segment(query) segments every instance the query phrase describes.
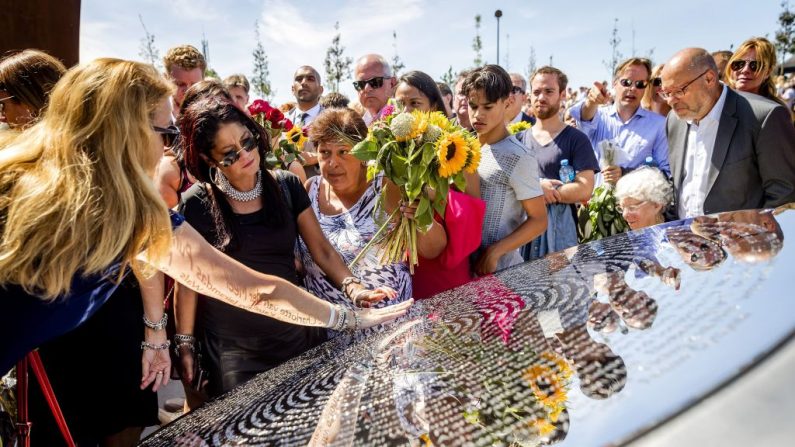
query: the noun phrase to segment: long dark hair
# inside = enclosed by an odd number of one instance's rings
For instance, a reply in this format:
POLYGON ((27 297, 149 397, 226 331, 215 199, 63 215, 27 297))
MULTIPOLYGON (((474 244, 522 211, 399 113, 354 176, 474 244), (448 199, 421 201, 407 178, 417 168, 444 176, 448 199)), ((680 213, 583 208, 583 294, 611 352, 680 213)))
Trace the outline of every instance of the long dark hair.
POLYGON ((268 169, 265 160, 270 148, 270 139, 267 131, 230 101, 222 97, 207 97, 198 100, 182 111, 179 121, 185 163, 188 170, 198 181, 210 186, 209 190, 210 208, 216 231, 216 240, 212 243, 221 250, 236 247, 238 224, 231 207, 225 196, 211 180, 210 170, 213 166, 209 165, 202 154, 211 159, 211 151, 219 128, 222 124, 239 123, 248 129, 257 140, 262 174, 262 197, 265 205, 259 212, 267 227, 276 227, 285 224, 289 209, 283 198, 278 184, 268 169))
POLYGON ((431 76, 423 72, 414 70, 406 73, 400 77, 399 82, 404 82, 411 86, 416 88, 428 98, 430 103, 431 111, 439 111, 446 115, 446 111, 441 93, 436 83, 431 76))

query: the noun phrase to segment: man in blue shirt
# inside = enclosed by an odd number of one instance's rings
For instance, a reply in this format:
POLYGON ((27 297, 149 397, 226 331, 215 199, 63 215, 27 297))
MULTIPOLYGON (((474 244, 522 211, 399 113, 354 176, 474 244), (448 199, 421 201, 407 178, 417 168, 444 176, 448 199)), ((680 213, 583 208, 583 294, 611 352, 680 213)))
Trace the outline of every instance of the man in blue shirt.
POLYGON ((572 107, 570 113, 576 120, 579 128, 589 137, 599 160, 605 160, 604 147, 611 145, 616 148, 615 155, 611 163, 604 163, 602 170, 605 181, 615 184, 622 175, 644 164, 647 157, 652 157, 654 164, 669 176, 670 172, 667 152, 668 148, 665 127, 665 118, 640 107, 641 99, 648 84, 652 66, 648 59, 640 58, 630 58, 619 65, 614 74, 615 104, 607 106, 610 96, 605 85, 595 81, 584 101, 572 107))

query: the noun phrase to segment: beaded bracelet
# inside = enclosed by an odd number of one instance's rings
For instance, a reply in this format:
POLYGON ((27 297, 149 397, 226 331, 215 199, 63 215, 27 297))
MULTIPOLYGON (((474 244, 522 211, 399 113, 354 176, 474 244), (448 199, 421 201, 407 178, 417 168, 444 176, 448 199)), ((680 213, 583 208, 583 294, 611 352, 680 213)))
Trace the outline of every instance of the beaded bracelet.
POLYGON ((155 330, 161 330, 165 329, 168 318, 168 314, 164 313, 161 319, 157 322, 153 322, 147 318, 145 313, 143 317, 143 321, 146 327, 155 330))
POLYGON ((144 341, 141 342, 141 349, 144 350, 167 350, 170 346, 170 342, 171 341, 167 340, 164 343, 160 344, 155 344, 144 341))
POLYGON ((341 331, 345 329, 348 315, 348 310, 341 307, 337 310, 339 310, 339 316, 336 323, 333 328, 333 329, 337 331, 341 331))

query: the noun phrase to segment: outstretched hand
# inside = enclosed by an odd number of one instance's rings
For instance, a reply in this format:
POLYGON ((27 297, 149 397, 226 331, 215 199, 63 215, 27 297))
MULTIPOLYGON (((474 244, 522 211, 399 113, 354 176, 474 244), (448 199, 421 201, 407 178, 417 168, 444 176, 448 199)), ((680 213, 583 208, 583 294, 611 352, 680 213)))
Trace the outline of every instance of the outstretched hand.
POLYGON ((374 326, 397 319, 405 314, 414 301, 413 299, 409 299, 409 300, 396 304, 377 309, 358 309, 354 310, 360 321, 358 326, 361 328, 366 328, 374 326))

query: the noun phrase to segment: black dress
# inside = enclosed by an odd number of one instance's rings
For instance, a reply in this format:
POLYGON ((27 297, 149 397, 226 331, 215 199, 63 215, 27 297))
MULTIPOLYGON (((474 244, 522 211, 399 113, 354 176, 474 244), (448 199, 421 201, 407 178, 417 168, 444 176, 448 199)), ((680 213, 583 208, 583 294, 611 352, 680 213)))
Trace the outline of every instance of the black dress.
MULTIPOLYGON (((213 299, 200 295, 198 303, 194 334, 202 341, 204 368, 209 372, 207 394, 212 397, 228 391, 259 373, 275 367, 317 345, 325 338, 324 331, 316 328, 294 325, 240 309, 213 299)), ((224 253, 258 272, 280 277, 298 285, 294 251, 298 233, 296 217, 311 205, 308 196, 298 177, 285 172, 279 172, 280 185, 288 191, 282 194, 286 201, 289 197, 292 217, 283 225, 276 227, 267 226, 261 213, 237 214, 238 231, 224 253)), ((204 185, 196 184, 184 194, 180 209, 186 220, 212 244, 216 236, 208 195, 204 185)), ((265 207, 274 206, 266 203, 265 207)))
MULTIPOLYGON (((129 274, 104 305, 89 319, 76 329, 40 347, 39 352, 54 392, 75 442, 82 447, 96 445, 105 437, 129 427, 159 426, 157 394, 150 389, 140 390, 141 372, 141 342, 144 336, 143 307, 139 286, 133 275, 129 274)), ((29 385, 30 419, 33 423, 30 445, 46 447, 60 446, 65 444, 33 374, 29 385)))

